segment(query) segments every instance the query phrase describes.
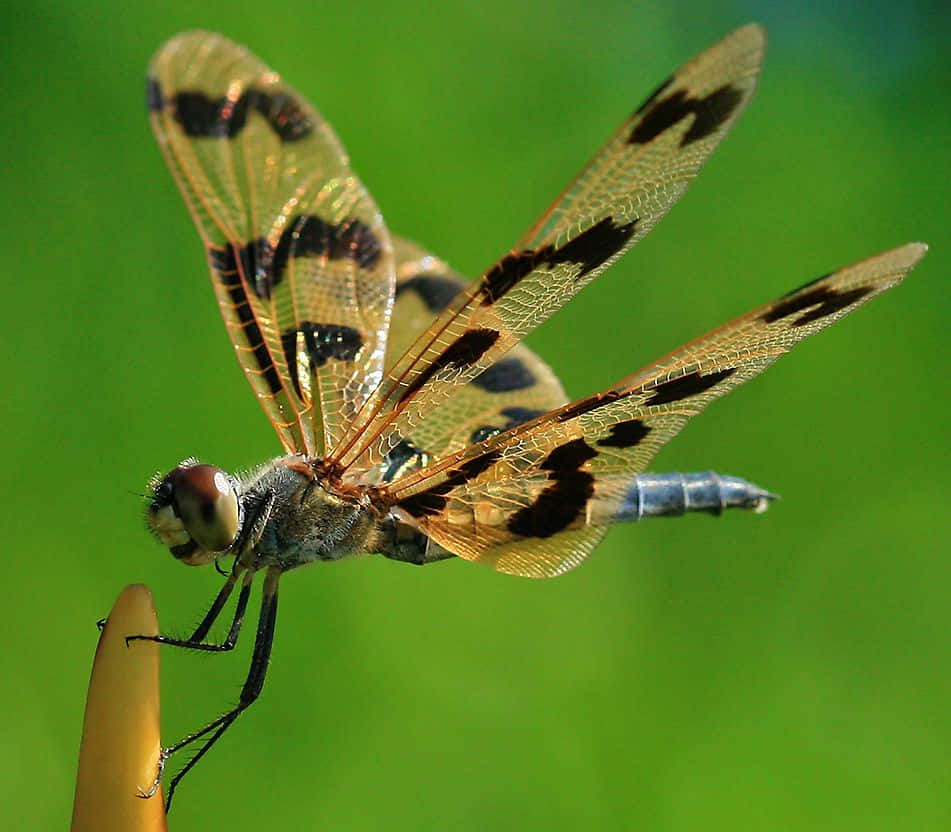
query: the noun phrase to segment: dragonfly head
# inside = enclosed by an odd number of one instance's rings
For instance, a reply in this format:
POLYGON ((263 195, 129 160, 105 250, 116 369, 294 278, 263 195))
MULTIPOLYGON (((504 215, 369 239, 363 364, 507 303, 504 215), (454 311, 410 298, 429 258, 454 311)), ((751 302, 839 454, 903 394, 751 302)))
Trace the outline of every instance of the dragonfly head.
POLYGON ((240 524, 240 510, 234 479, 217 467, 188 458, 164 476, 155 476, 149 483, 147 522, 150 529, 178 560, 190 565, 199 565, 212 562, 231 547, 237 537, 240 524))

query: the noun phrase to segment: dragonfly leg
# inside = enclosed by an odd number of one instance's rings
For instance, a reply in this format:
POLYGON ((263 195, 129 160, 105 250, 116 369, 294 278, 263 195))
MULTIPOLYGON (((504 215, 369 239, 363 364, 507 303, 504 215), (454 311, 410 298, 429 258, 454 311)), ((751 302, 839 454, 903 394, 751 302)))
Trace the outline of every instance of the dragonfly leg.
MULTIPOLYGON (((236 706, 201 729, 185 737, 177 743, 162 750, 159 771, 159 778, 169 757, 195 742, 205 738, 198 751, 171 779, 166 798, 166 813, 169 808, 176 789, 183 778, 210 749, 243 711, 256 701, 262 691, 269 663, 277 614, 277 588, 281 571, 272 567, 267 573, 264 584, 260 613, 250 667, 236 706)), ((157 781, 150 793, 155 794, 157 781)))
POLYGON ((148 640, 163 644, 190 649, 214 652, 225 652, 234 649, 240 631, 249 598, 251 582, 254 573, 248 569, 244 575, 231 626, 225 639, 219 643, 209 643, 204 641, 211 627, 220 615, 232 592, 239 576, 238 571, 232 573, 212 603, 211 607, 190 637, 182 639, 159 635, 132 635, 126 637, 126 644, 138 640, 148 640))

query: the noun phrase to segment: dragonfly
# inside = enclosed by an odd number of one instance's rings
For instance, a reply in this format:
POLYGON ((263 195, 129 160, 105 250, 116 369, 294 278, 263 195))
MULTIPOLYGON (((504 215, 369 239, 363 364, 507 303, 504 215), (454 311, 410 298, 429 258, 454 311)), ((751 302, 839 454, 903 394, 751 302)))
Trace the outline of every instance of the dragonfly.
POLYGON ((474 281, 466 281, 422 246, 388 232, 378 207, 352 170, 345 149, 319 112, 255 55, 221 35, 198 30, 177 35, 159 49, 148 71, 147 102, 156 139, 199 231, 217 302, 240 365, 277 434, 284 454, 239 476, 191 457, 148 484, 146 524, 177 560, 189 565, 216 564, 226 580, 203 619, 190 637, 135 636, 189 649, 224 652, 236 646, 254 580, 260 573, 264 586, 250 666, 236 706, 163 751, 152 794, 156 793, 168 757, 187 747, 198 750, 169 782, 167 804, 184 776, 262 692, 275 630, 279 579, 296 567, 369 553, 420 566, 456 557, 487 565, 502 573, 539 578, 559 575, 580 564, 614 523, 696 512, 763 511, 775 495, 742 478, 711 473, 650 473, 653 456, 706 406, 762 371, 793 347, 899 283, 927 252, 924 243, 911 243, 830 272, 677 349, 600 392, 569 401, 555 373, 520 341, 641 240, 677 201, 749 102, 755 90, 765 48, 765 31, 753 23, 735 31, 682 66, 645 99, 514 246, 474 281), (237 591, 229 630, 222 641, 208 635, 237 591))

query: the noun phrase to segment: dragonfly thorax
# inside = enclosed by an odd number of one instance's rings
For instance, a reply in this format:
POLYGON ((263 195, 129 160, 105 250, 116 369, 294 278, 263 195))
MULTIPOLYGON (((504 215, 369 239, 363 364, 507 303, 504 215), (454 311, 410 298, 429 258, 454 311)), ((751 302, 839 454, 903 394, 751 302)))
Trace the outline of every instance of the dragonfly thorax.
POLYGON ((372 506, 367 488, 330 484, 318 461, 294 455, 273 460, 245 476, 235 477, 214 466, 187 459, 163 477, 155 477, 149 485, 148 526, 177 559, 192 566, 209 563, 224 555, 234 555, 248 569, 273 566, 286 570, 318 560, 337 560, 358 553, 372 551, 378 536, 379 512, 372 506))
POLYGON ((351 555, 373 551, 378 534, 379 512, 372 506, 368 489, 360 486, 343 486, 335 480, 331 482, 323 471, 319 460, 309 460, 297 454, 277 459, 259 469, 243 483, 241 500, 248 522, 255 522, 253 516, 256 511, 258 528, 249 531, 248 544, 238 556, 250 567, 277 566, 285 570, 316 561, 338 560, 351 555))

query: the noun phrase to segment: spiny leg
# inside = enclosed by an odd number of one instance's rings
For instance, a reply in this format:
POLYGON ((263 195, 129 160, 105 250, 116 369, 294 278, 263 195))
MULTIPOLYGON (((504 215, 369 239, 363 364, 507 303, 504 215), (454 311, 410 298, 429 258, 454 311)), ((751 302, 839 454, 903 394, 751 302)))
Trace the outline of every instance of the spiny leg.
MULTIPOLYGON (((236 558, 232 572, 214 600, 211 607, 190 637, 186 639, 178 639, 159 635, 153 636, 139 635, 126 637, 126 642, 137 640, 148 640, 189 649, 222 652, 234 649, 250 595, 250 587, 254 570, 242 566, 236 558), (204 643, 204 639, 219 616, 243 571, 245 575, 232 623, 227 636, 222 643, 204 643)), ((258 535, 269 517, 275 501, 275 494, 269 493, 248 503, 246 521, 242 532, 231 548, 236 551, 243 551, 251 537, 258 535)), ((218 560, 215 564, 218 569, 218 560)))
POLYGON ((166 813, 169 809, 174 793, 182 779, 209 750, 238 716, 258 698, 263 687, 270 658, 277 613, 277 591, 280 569, 268 568, 263 588, 261 608, 249 671, 242 689, 237 706, 196 732, 187 736, 174 745, 162 750, 160 769, 164 768, 165 761, 172 755, 194 742, 211 734, 196 753, 170 781, 166 802, 166 813))
MULTIPOLYGON (((146 640, 178 647, 214 652, 225 652, 235 648, 248 602, 253 571, 248 570, 245 574, 229 633, 222 643, 206 643, 202 641, 220 614, 232 592, 240 573, 240 569, 236 567, 214 600, 210 608, 192 635, 187 639, 179 639, 158 635, 134 635, 126 637, 126 644, 136 640, 146 640)), ((156 774, 149 788, 137 795, 143 798, 151 798, 159 788, 164 771, 165 763, 171 751, 163 748, 159 758, 156 774)))
POLYGON ((159 635, 135 635, 126 637, 126 643, 136 640, 148 640, 163 644, 190 649, 218 652, 230 651, 235 647, 249 598, 253 572, 249 570, 245 574, 231 626, 223 642, 219 643, 207 643, 203 641, 211 627, 217 619, 231 594, 240 572, 235 571, 228 579, 216 597, 211 607, 191 636, 185 640, 159 635))

